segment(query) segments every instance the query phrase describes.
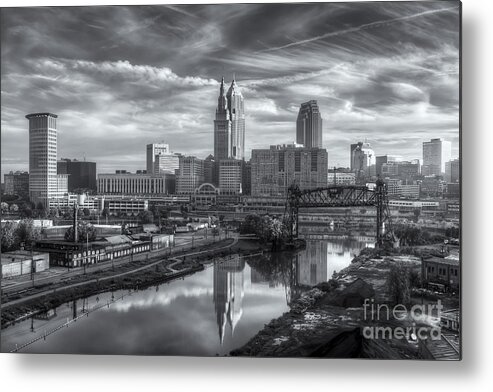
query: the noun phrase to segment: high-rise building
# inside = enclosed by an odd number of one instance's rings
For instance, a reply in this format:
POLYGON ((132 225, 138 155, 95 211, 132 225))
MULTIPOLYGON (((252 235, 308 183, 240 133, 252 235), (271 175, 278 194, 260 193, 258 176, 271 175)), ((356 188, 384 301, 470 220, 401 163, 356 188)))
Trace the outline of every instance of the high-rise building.
POLYGON ((9 174, 5 174, 4 177, 5 190, 4 191, 5 195, 16 195, 23 199, 29 199, 29 172, 24 172, 16 171, 15 173, 11 171, 9 174))
POLYGON ((163 153, 161 154, 156 154, 154 162, 154 170, 150 174, 158 175, 165 174, 175 174, 175 172, 179 167, 179 161, 181 154, 173 153, 163 153))
POLYGON ((242 194, 245 195, 250 195, 251 193, 251 162, 249 161, 245 161, 243 165, 242 172, 242 194))
POLYGON ((216 109, 216 114, 214 122, 214 156, 217 162, 222 159, 227 159, 231 157, 231 123, 230 112, 228 108, 228 101, 225 94, 224 83, 224 78, 222 78, 218 100, 218 105, 216 109))
POLYGON ((181 194, 192 194, 198 186, 199 187, 204 181, 204 162, 203 160, 193 156, 181 156, 179 162, 179 168, 176 172, 176 193, 181 194))
POLYGON ((311 100, 301 104, 297 119, 296 136, 296 141, 298 144, 302 144, 307 148, 322 148, 322 119, 317 102, 316 100, 311 100))
POLYGON ((221 160, 219 163, 219 186, 221 195, 237 195, 242 194, 242 181, 244 161, 240 160, 232 159, 228 159, 226 160, 221 160))
POLYGON ((372 177, 376 176, 376 163, 375 154, 369 142, 358 142, 355 148, 352 152, 352 159, 351 166, 352 170, 356 173, 356 182, 358 183, 366 180, 372 177))
POLYGON ((231 158, 240 160, 244 160, 245 130, 245 122, 244 99, 236 83, 234 78, 226 95, 228 104, 229 115, 231 122, 231 158))
POLYGON ((446 182, 451 183, 455 183, 460 181, 460 160, 458 159, 452 159, 454 160, 447 161, 445 164, 445 178, 446 182))
POLYGON ((96 163, 95 162, 81 161, 74 159, 69 159, 63 158, 57 162, 57 172, 59 175, 63 174, 68 175, 68 191, 73 192, 77 190, 86 191, 88 190, 96 192, 97 188, 96 163))
POLYGON ((328 155, 326 149, 297 147, 297 145, 278 145, 276 146, 270 146, 270 149, 256 149, 252 150, 251 166, 251 192, 252 196, 274 196, 283 197, 287 194, 287 190, 294 182, 302 189, 310 189, 327 186, 328 160, 328 155))
POLYGON ((161 143, 154 143, 146 145, 146 156, 147 170, 147 174, 154 174, 155 163, 155 159, 156 155, 167 154, 171 154, 169 144, 161 143))
POLYGON ((217 163, 223 159, 244 159, 245 127, 244 99, 234 79, 225 95, 224 77, 222 78, 214 123, 214 157, 217 163))
POLYGON ((442 138, 431 139, 429 142, 423 142, 423 161, 422 174, 426 176, 431 175, 443 175, 445 172, 445 163, 451 160, 451 142, 443 140, 442 138))
POLYGON ((215 186, 219 185, 218 184, 218 180, 217 176, 218 172, 216 169, 216 162, 214 157, 211 153, 204 161, 204 181, 205 183, 209 183, 215 186))
POLYGON ((29 194, 31 202, 36 204, 40 203, 46 207, 48 206, 48 199, 61 196, 67 193, 67 189, 59 188, 67 182, 58 179, 57 172, 57 115, 50 113, 33 113, 25 116, 29 121, 29 194))

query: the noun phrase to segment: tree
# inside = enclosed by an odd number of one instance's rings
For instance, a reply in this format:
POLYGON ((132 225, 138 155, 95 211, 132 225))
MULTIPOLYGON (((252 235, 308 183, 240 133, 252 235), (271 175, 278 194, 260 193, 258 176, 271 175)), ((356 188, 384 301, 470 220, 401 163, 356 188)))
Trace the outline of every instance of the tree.
POLYGON ((8 212, 9 211, 9 207, 8 203, 4 202, 1 202, 1 212, 4 213, 8 212))
MULTIPOLYGON (((78 242, 93 241, 96 239, 96 229, 92 224, 82 221, 83 222, 78 222, 77 226, 78 238, 78 242)), ((65 240, 74 242, 74 234, 73 225, 65 232, 65 240)))
POLYGON ((91 214, 89 209, 88 208, 84 208, 83 211, 84 216, 88 217, 91 214))
POLYGON ((19 211, 19 208, 17 204, 11 204, 9 209, 10 209, 11 212, 15 212, 14 213, 19 211))
POLYGON ((32 218, 33 216, 33 212, 31 208, 30 207, 26 207, 26 208, 22 210, 22 216, 26 218, 32 218))
POLYGON ((411 266, 401 262, 396 262, 391 266, 386 283, 389 299, 392 305, 401 304, 408 306, 410 304, 411 290, 414 287, 420 286, 420 279, 419 275, 411 266))
POLYGON ((16 228, 17 224, 13 222, 6 222, 1 224, 1 251, 6 252, 14 249, 16 244, 16 228))
POLYGON ((108 208, 104 208, 102 211, 101 216, 106 218, 107 217, 109 216, 109 210, 108 208))
POLYGON ((41 230, 39 227, 35 227, 32 219, 24 219, 18 224, 16 232, 16 240, 19 244, 24 243, 27 247, 33 242, 40 239, 41 235, 41 230))
POLYGON ((145 211, 143 211, 139 212, 138 216, 140 223, 144 224, 153 223, 154 221, 154 216, 152 212, 147 210, 145 211))

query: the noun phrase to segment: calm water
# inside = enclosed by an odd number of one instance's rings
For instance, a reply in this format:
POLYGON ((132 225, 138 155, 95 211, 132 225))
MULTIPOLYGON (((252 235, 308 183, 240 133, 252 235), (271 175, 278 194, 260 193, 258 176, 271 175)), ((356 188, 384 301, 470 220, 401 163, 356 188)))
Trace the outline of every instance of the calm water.
POLYGON ((286 254, 245 259, 234 256, 230 259, 210 265, 203 271, 176 281, 139 291, 121 291, 101 294, 65 304, 51 311, 45 316, 27 320, 1 331, 1 352, 8 352, 36 338, 41 338, 19 352, 44 353, 63 353, 208 356, 228 354, 231 350, 243 345, 270 321, 288 310, 290 301, 311 285, 330 279, 332 273, 347 266, 360 249, 370 245, 359 237, 313 241, 308 241, 306 249, 296 254, 286 254), (70 323, 50 335, 49 332, 68 322, 70 323))

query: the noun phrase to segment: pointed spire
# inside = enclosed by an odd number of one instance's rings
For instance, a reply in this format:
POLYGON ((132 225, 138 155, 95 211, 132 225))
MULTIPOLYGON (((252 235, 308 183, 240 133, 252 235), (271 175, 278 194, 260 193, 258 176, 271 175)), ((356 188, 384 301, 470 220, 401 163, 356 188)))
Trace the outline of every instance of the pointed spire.
POLYGON ((221 81, 220 90, 220 96, 223 96, 224 94, 224 76, 223 76, 221 81))

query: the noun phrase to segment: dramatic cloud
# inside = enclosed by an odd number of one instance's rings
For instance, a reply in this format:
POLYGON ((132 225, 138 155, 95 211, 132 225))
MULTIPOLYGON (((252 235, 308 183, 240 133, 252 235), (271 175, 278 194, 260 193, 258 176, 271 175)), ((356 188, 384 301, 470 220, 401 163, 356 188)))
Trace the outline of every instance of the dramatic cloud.
POLYGON ((99 173, 122 168, 132 170, 145 168, 145 143, 169 141, 174 151, 204 157, 213 151, 213 125, 219 82, 223 74, 228 82, 234 73, 245 97, 247 157, 251 149, 294 140, 296 116, 300 103, 312 99, 318 100, 323 118, 323 146, 329 150, 329 164, 345 166, 349 163, 348 144, 367 139, 378 154, 392 153, 408 158, 420 158, 422 142, 432 137, 443 137, 452 141, 453 155, 458 156, 459 123, 459 6, 458 2, 437 2, 190 5, 146 6, 9 8, 1 11, 1 86, 2 172, 28 168, 27 113, 51 111, 59 115, 59 157, 85 158, 97 161, 99 173))

